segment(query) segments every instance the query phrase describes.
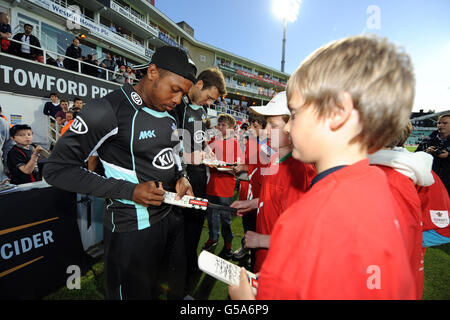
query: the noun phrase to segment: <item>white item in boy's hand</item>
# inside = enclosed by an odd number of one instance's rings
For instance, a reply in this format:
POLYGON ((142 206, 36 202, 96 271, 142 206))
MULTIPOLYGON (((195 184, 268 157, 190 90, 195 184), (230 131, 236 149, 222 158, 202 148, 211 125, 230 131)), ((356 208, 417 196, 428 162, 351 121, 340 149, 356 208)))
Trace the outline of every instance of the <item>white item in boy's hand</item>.
MULTIPOLYGON (((238 266, 211 253, 203 249, 198 258, 198 265, 200 269, 207 274, 221 281, 234 286, 238 286, 240 282, 240 276, 241 268, 238 266)), ((247 271, 248 279, 253 292, 256 295, 258 285, 257 276, 251 272, 247 271)))

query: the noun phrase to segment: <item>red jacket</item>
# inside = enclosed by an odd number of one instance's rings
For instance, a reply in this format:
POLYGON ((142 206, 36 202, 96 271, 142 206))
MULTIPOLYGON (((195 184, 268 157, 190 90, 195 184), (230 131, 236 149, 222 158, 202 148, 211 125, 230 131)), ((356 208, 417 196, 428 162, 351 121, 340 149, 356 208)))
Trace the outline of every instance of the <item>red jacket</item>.
POLYGON ((435 183, 428 187, 417 187, 417 189, 421 203, 422 213, 423 231, 434 230, 438 233, 446 237, 450 237, 449 213, 450 203, 450 199, 447 191, 441 179, 433 172, 432 172, 435 183))
POLYGON ((370 165, 367 159, 333 172, 319 181, 278 219, 272 234, 269 252, 260 272, 257 299, 417 299, 415 280, 409 266, 409 260, 397 219, 398 211, 385 175, 379 168, 370 165))
POLYGON ((390 167, 379 165, 378 167, 384 171, 387 177, 390 188, 393 195, 399 208, 399 215, 398 215, 400 226, 408 253, 412 272, 415 277, 417 286, 418 299, 422 298, 424 279, 424 259, 422 247, 422 216, 421 203, 414 182, 409 178, 401 173, 390 167))

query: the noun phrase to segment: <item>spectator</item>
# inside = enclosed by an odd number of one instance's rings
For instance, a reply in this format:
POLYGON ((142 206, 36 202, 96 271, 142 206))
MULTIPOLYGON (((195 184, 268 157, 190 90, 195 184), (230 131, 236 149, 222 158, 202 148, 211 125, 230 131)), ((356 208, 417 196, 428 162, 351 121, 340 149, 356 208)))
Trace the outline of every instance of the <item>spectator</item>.
POLYGON ((41 180, 41 176, 38 169, 37 164, 39 157, 39 151, 44 149, 40 146, 34 148, 31 146, 33 139, 33 133, 31 128, 27 125, 14 125, 10 130, 10 138, 16 143, 8 153, 7 160, 8 169, 11 176, 11 184, 21 184, 33 182, 41 180))
MULTIPOLYGON (((61 136, 69 129, 73 122, 76 117, 81 110, 79 107, 72 107, 72 110, 69 110, 66 114, 66 122, 65 126, 61 129, 61 136)), ((92 171, 94 171, 93 169, 92 171)))
POLYGON ((1 48, 0 52, 8 52, 10 44, 10 42, 7 38, 11 38, 12 34, 11 31, 11 27, 9 23, 9 15, 3 12, 0 12, 0 28, 1 48))
POLYGON ((125 70, 125 66, 121 66, 119 69, 118 74, 115 75, 114 81, 118 83, 123 84, 126 82, 125 70))
POLYGON ((98 77, 101 77, 101 73, 102 71, 103 70, 99 69, 99 63, 97 59, 94 59, 93 62, 94 66, 95 64, 96 70, 96 75, 94 76, 98 77))
POLYGON ((43 51, 30 46, 41 47, 40 43, 37 37, 32 34, 33 28, 31 24, 26 23, 24 26, 24 32, 16 34, 13 39, 20 42, 13 42, 10 46, 10 52, 15 55, 28 59, 32 60, 36 60, 38 56, 42 56, 43 51))
MULTIPOLYGON (((54 58, 47 54, 46 57, 46 64, 51 65, 58 67, 57 61, 54 58)), ((44 56, 38 56, 37 59, 39 62, 40 58, 41 57, 42 57, 43 60, 43 57, 44 56)), ((43 63, 45 61, 42 61, 42 62, 43 63)))
MULTIPOLYGON (((80 42, 78 38, 74 38, 72 44, 66 50, 66 56, 77 60, 82 61, 82 49, 80 46, 80 42)), ((79 71, 78 67, 78 63, 74 60, 66 58, 64 60, 64 66, 66 69, 78 72, 79 71)))
POLYGON ((425 151, 433 156, 433 170, 440 178, 444 184, 450 196, 450 159, 449 155, 450 149, 450 114, 444 114, 439 116, 437 124, 437 131, 435 131, 421 141, 416 151, 425 151))
MULTIPOLYGON (((112 58, 111 53, 107 52, 106 54, 106 58, 102 61, 100 65, 101 67, 111 71, 114 72, 116 68, 116 63, 112 58)), ((107 79, 107 80, 112 79, 112 74, 106 76, 106 74, 105 70, 102 70, 102 78, 107 79)))
POLYGON ((4 169, 4 159, 6 159, 7 155, 5 148, 6 147, 6 143, 9 139, 9 126, 6 120, 0 117, 0 185, 8 181, 9 180, 4 169))
POLYGON ((126 82, 132 84, 136 81, 136 76, 129 65, 128 67, 127 65, 126 70, 125 76, 126 78, 126 82))
POLYGON ((138 70, 136 72, 136 79, 139 80, 143 78, 143 74, 142 71, 138 70))
POLYGON ((58 95, 57 93, 51 93, 50 96, 51 101, 47 102, 44 106, 44 107, 43 111, 44 115, 50 116, 54 118, 56 117, 57 112, 62 110, 59 102, 58 95))
POLYGON ((81 98, 77 97, 75 97, 73 101, 73 104, 71 109, 73 110, 78 109, 81 111, 81 110, 83 107, 83 100, 81 98))
POLYGON ((121 26, 117 26, 116 29, 116 33, 120 35, 121 36, 123 36, 123 32, 121 26))
MULTIPOLYGON (((221 135, 209 144, 211 151, 215 153, 216 159, 228 163, 240 163, 242 158, 241 151, 238 142, 234 139, 233 135, 236 122, 234 118, 227 114, 221 114, 218 118, 218 128, 221 133, 221 135)), ((229 259, 233 256, 232 245, 233 234, 231 228, 231 215, 229 211, 212 209, 207 211, 207 217, 209 229, 209 238, 202 248, 213 252, 218 243, 220 223, 222 223, 222 236, 224 239, 224 245, 223 250, 220 254, 224 259, 229 259)), ((206 193, 209 200, 213 203, 229 206, 233 201, 236 179, 232 170, 228 171, 221 171, 216 168, 211 168, 209 181, 208 181, 206 193)))
POLYGON ((63 58, 60 56, 59 56, 56 61, 57 66, 61 68, 64 68, 63 58))
POLYGON ((95 64, 94 59, 94 55, 90 54, 89 54, 82 60, 86 63, 82 65, 82 67, 83 73, 91 76, 96 77, 98 76, 98 70, 96 65, 95 64))
POLYGON ((116 60, 115 60, 118 67, 120 68, 121 66, 125 66, 125 67, 127 66, 127 62, 125 58, 121 56, 119 56, 119 58, 118 56, 116 60))
POLYGON ((109 29, 111 31, 116 33, 117 31, 115 26, 113 26, 115 25, 111 23, 111 25, 109 29))
POLYGON ((63 110, 58 111, 58 112, 56 115, 56 121, 58 125, 59 126, 63 126, 66 118, 66 114, 68 110, 69 112, 69 104, 67 100, 61 100, 60 105, 62 109, 63 110))
POLYGON ((5 117, 2 113, 2 108, 0 104, 0 118, 3 118, 11 128, 12 126, 8 121, 6 117, 6 115, 5 117))

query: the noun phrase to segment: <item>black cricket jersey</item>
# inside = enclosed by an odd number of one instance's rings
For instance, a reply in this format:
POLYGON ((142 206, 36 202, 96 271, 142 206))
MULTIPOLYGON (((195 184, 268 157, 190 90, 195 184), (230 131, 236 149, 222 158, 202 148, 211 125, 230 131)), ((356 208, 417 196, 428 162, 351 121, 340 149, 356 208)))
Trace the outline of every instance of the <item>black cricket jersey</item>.
POLYGON ((9 170, 11 174, 11 184, 22 184, 39 181, 41 178, 37 165, 31 174, 25 174, 18 168, 25 165, 31 160, 34 148, 31 145, 28 150, 16 144, 11 149, 8 153, 7 158, 7 165, 9 170))
POLYGON ((182 103, 175 108, 172 112, 174 117, 177 119, 179 131, 183 141, 183 147, 185 152, 190 153, 199 150, 203 150, 206 137, 206 123, 207 114, 204 108, 201 106, 196 105, 192 103, 187 95, 182 98, 182 103))
POLYGON ((106 205, 104 224, 112 232, 126 232, 144 229, 161 220, 170 212, 171 206, 164 203, 160 206, 144 207, 132 201, 132 197, 136 184, 148 181, 161 181, 165 190, 175 191, 176 176, 179 168, 173 149, 179 141, 171 135, 176 135, 176 119, 167 112, 161 112, 148 108, 131 85, 126 84, 121 88, 99 99, 91 100, 77 116, 69 129, 57 143, 44 169, 44 176, 47 182, 62 189, 108 199, 106 205), (91 155, 97 155, 104 167, 105 177, 100 176, 81 167, 91 155))

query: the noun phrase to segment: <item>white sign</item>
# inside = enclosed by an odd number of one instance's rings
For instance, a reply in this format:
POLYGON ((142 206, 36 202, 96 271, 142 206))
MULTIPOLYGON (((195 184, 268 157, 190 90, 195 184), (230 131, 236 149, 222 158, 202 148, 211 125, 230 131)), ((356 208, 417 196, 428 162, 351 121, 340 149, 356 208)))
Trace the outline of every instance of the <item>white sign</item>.
POLYGON ((110 4, 110 8, 117 12, 141 27, 145 29, 156 37, 158 37, 158 30, 157 30, 150 25, 122 7, 114 2, 115 1, 111 1, 110 4))
POLYGON ((129 40, 94 22, 88 19, 81 15, 75 10, 68 9, 48 0, 28 0, 28 1, 48 10, 51 12, 69 20, 74 25, 79 25, 89 30, 93 35, 97 37, 105 40, 127 50, 131 51, 136 54, 141 55, 145 55, 146 53, 145 47, 135 43, 129 40))

